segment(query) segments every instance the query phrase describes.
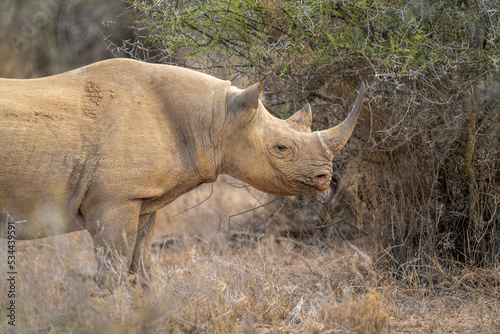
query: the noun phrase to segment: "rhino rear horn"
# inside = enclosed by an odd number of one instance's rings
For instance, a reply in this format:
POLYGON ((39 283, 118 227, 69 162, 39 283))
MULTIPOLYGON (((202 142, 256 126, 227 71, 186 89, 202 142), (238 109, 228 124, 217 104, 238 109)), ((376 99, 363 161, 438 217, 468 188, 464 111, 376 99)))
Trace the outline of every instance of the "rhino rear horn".
POLYGON ((362 81, 359 91, 355 104, 348 116, 343 122, 336 126, 332 128, 325 130, 319 132, 319 135, 323 142, 329 149, 333 154, 337 153, 345 146, 351 135, 355 125, 360 112, 363 101, 365 90, 365 85, 362 81))
POLYGON ((308 102, 304 107, 295 113, 286 120, 290 127, 298 131, 303 132, 311 132, 312 116, 311 108, 308 102))

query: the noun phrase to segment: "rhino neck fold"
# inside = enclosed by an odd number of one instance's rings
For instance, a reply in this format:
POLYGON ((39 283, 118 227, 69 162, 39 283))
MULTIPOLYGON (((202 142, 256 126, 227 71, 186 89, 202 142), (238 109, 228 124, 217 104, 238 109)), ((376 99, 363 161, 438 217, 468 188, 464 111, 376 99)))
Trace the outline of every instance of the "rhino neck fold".
POLYGON ((223 157, 222 146, 223 138, 227 91, 231 85, 229 81, 220 81, 215 83, 213 88, 214 92, 212 96, 211 106, 210 110, 201 110, 201 124, 194 129, 195 132, 200 132, 200 143, 196 147, 198 163, 198 171, 203 183, 214 182, 221 173, 223 157), (206 128, 202 129, 203 125, 206 128))
POLYGON ((180 89, 176 87, 168 91, 170 97, 165 106, 169 123, 173 125, 172 130, 175 134, 178 149, 182 157, 182 165, 186 172, 192 175, 192 182, 206 183, 215 181, 221 170, 222 158, 221 148, 227 90, 230 86, 230 82, 195 73, 189 73, 196 76, 193 87, 180 89))

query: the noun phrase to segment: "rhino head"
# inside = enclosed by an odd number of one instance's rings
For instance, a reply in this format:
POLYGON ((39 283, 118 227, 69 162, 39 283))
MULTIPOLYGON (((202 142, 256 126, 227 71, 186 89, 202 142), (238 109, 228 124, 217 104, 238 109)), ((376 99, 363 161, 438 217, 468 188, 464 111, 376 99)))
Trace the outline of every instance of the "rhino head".
POLYGON ((317 191, 323 191, 327 189, 332 175, 332 161, 334 156, 344 147, 351 135, 361 108, 365 89, 365 85, 361 84, 358 96, 353 109, 342 123, 332 128, 316 132, 311 132, 312 115, 310 105, 306 104, 303 108, 286 120, 279 119, 271 115, 262 104, 262 94, 265 80, 261 82, 243 90, 232 87, 228 91, 225 123, 232 126, 225 126, 226 134, 226 145, 224 152, 223 172, 246 182, 262 191, 283 196, 303 194, 308 194, 317 191))

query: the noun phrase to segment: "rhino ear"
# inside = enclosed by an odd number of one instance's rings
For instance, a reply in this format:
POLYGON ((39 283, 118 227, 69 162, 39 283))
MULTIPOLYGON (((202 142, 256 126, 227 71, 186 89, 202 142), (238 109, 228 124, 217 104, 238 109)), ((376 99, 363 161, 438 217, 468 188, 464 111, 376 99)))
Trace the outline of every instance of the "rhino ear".
POLYGON ((266 74, 260 81, 260 82, 249 87, 237 93, 230 98, 229 102, 229 106, 230 110, 238 110, 250 108, 257 109, 262 98, 262 93, 264 89, 267 76, 266 74))
POLYGON ((287 124, 294 129, 301 132, 311 132, 312 117, 311 108, 308 102, 303 108, 298 111, 286 120, 287 124))

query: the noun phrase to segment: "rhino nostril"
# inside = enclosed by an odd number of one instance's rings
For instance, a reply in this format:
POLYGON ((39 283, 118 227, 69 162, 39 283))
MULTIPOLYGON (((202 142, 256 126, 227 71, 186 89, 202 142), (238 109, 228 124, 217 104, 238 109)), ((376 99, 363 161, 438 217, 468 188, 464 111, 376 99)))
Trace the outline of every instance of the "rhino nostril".
POLYGON ((328 179, 328 175, 326 174, 319 174, 321 175, 317 175, 316 177, 318 180, 318 181, 322 183, 322 182, 326 182, 328 179))
POLYGON ((314 182, 313 180, 315 186, 318 191, 325 191, 328 186, 331 176, 330 174, 320 174, 316 176, 315 175, 314 182))

